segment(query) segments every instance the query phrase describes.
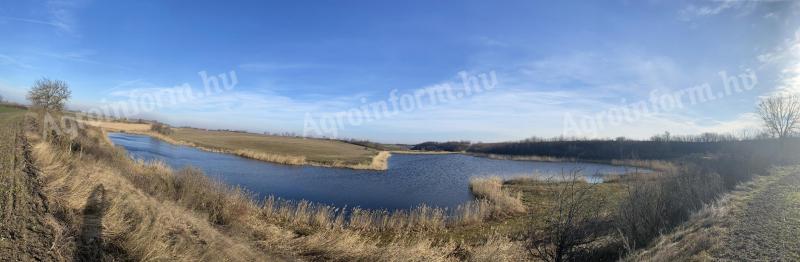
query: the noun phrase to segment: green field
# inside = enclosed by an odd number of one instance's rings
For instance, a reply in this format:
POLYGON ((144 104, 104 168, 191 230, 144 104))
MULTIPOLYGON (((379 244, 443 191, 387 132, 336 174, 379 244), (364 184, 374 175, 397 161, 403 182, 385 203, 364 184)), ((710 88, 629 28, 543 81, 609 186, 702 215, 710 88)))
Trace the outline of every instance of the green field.
POLYGON ((20 112, 25 110, 23 110, 18 108, 5 105, 0 105, 0 113, 5 113, 20 112))

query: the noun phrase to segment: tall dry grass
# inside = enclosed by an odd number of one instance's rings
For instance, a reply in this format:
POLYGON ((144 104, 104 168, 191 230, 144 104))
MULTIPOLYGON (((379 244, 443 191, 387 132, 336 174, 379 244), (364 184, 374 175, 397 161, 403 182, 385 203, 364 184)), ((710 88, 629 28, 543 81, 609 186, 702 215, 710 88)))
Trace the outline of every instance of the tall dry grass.
POLYGON ((34 155, 46 184, 44 191, 50 201, 51 208, 58 219, 57 228, 58 235, 53 246, 59 248, 55 251, 65 257, 72 253, 78 254, 87 252, 101 254, 103 259, 142 260, 215 260, 248 261, 256 260, 264 254, 247 245, 228 237, 213 227, 203 218, 174 203, 159 201, 138 189, 104 161, 79 155, 71 151, 65 151, 45 141, 39 141, 34 148, 34 155), (88 238, 101 240, 98 244, 87 246, 79 240, 88 238), (89 217, 86 210, 97 209, 103 210, 98 217, 89 217), (91 221, 99 220, 96 225, 91 221), (102 192, 100 198, 97 192, 102 192))
POLYGON ((614 159, 616 160, 611 160, 611 164, 621 166, 635 167, 649 169, 653 170, 666 172, 673 171, 677 166, 673 163, 668 161, 660 160, 651 160, 629 159, 614 159))
POLYGON ((489 211, 490 217, 499 218, 525 213, 526 212, 526 208, 522 201, 521 193, 519 192, 513 193, 503 189, 503 179, 495 176, 493 177, 471 178, 469 183, 472 194, 480 199, 484 199, 490 203, 491 203, 491 211, 489 211))

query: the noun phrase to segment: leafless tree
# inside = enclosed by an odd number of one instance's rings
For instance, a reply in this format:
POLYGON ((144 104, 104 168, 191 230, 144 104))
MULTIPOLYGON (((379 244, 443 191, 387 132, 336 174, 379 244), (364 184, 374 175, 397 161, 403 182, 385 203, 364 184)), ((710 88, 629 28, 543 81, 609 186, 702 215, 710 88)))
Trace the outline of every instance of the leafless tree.
POLYGON ((798 122, 800 122, 800 98, 793 95, 785 95, 781 96, 773 96, 762 99, 758 106, 758 112, 770 134, 780 139, 786 138, 794 133, 798 127, 798 122))
POLYGON ((554 181, 547 194, 552 198, 554 202, 544 219, 544 227, 531 229, 528 239, 528 250, 533 256, 546 261, 565 261, 577 259, 577 255, 589 250, 589 245, 599 238, 602 233, 601 226, 606 206, 605 197, 596 190, 596 184, 586 182, 580 174, 581 170, 575 170, 562 175, 562 181, 554 181))
POLYGON ((67 83, 61 80, 52 80, 47 78, 43 78, 36 81, 26 97, 31 103, 33 107, 40 108, 46 111, 59 111, 63 110, 66 102, 71 96, 71 92, 67 83))

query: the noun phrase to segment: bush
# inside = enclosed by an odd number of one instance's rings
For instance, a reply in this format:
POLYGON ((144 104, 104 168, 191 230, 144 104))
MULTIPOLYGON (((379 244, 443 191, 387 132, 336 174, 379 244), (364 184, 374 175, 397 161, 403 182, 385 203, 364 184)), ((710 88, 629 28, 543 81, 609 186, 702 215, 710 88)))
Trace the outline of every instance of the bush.
POLYGON ((737 157, 724 156, 713 158, 700 158, 688 161, 677 169, 661 175, 656 179, 628 181, 627 188, 624 195, 618 204, 615 221, 617 228, 629 250, 644 247, 661 234, 686 221, 692 213, 701 209, 703 205, 714 201, 721 195, 729 190, 728 183, 736 184, 751 179, 754 170, 762 165, 754 165, 748 161, 740 161, 741 156, 737 157), (728 172, 731 170, 742 170, 738 172, 728 172), (719 175, 721 170, 726 176, 719 175))
POLYGON ((152 124, 150 130, 158 133, 164 135, 170 135, 174 133, 174 131, 167 125, 162 123, 156 122, 152 124))
POLYGON ((585 255, 591 252, 591 244, 606 233, 601 229, 606 217, 604 213, 607 208, 605 195, 600 193, 596 189, 596 184, 588 183, 584 180, 579 169, 562 175, 562 179, 554 183, 548 193, 554 202, 544 218, 544 226, 540 229, 533 229, 529 232, 528 241, 528 249, 530 253, 544 261, 564 261, 583 260, 585 255))

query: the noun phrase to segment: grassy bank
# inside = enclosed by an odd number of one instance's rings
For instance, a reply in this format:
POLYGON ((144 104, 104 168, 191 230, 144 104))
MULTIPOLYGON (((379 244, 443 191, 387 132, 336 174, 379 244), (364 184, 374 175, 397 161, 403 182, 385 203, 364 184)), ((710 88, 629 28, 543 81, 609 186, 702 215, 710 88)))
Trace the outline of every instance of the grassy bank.
POLYGON ((735 261, 754 260, 782 260, 786 261, 800 259, 798 234, 800 227, 800 208, 797 203, 800 192, 800 167, 795 166, 772 169, 769 176, 758 177, 754 181, 740 185, 732 192, 725 195, 712 204, 707 205, 674 231, 658 238, 651 246, 629 255, 625 260, 630 261, 702 261, 725 260, 735 261))
POLYGON ((386 151, 379 151, 366 147, 334 140, 315 139, 280 136, 272 136, 238 132, 220 131, 212 131, 190 128, 173 128, 171 134, 164 134, 151 131, 151 125, 147 123, 112 122, 88 121, 88 124, 100 127, 112 132, 124 132, 151 136, 170 143, 195 147, 207 151, 232 154, 248 158, 275 163, 294 165, 308 165, 359 169, 384 170, 388 168, 388 160, 390 153, 386 151))

